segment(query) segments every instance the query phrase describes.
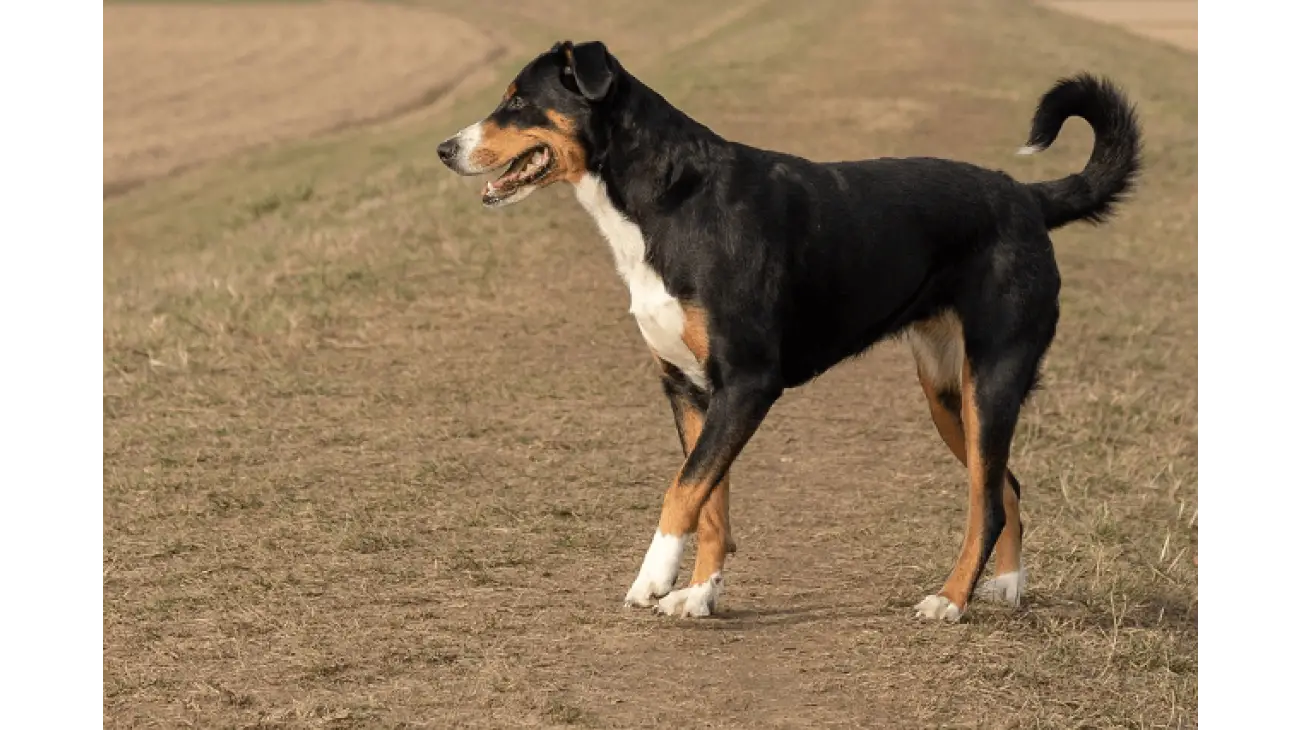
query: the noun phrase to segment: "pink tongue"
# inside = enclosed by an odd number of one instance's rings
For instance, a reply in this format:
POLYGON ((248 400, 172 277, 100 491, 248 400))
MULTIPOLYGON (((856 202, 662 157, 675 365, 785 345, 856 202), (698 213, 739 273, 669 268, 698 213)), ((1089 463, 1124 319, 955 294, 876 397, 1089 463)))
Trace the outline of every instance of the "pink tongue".
POLYGON ((494 192, 506 187, 517 180, 519 174, 513 173, 507 173, 501 177, 490 181, 485 185, 484 193, 494 192))

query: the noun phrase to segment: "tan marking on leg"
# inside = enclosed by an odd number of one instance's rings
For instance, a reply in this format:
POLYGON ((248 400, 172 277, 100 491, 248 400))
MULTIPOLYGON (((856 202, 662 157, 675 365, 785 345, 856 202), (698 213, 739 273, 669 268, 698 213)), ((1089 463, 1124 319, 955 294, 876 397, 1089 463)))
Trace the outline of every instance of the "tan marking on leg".
POLYGON ((682 335, 683 342, 700 363, 706 362, 709 354, 709 337, 707 319, 707 313, 700 307, 688 304, 683 304, 684 324, 682 335))
POLYGON ((988 486, 985 479, 984 461, 979 446, 979 417, 975 396, 975 388, 968 361, 963 366, 962 389, 962 421, 964 433, 970 486, 969 491, 967 521, 962 547, 955 565, 939 594, 964 611, 966 607, 980 567, 981 542, 984 530, 984 496, 988 486))
MULTIPOLYGON (((722 486, 722 479, 712 475, 707 475, 698 481, 684 482, 679 474, 665 494, 658 529, 666 535, 680 535, 695 532, 699 526, 704 506, 722 486), (717 485, 709 490, 708 485, 714 478, 718 478, 717 485)), ((719 507, 725 507, 725 501, 719 507)), ((722 538, 724 545, 726 540, 722 538)))
POLYGON ((994 575, 997 576, 1018 571, 1022 568, 1022 526, 1019 507, 1019 499, 1011 485, 1009 469, 1008 478, 1004 483, 1002 495, 1006 521, 1002 531, 995 545, 995 562, 994 575))
MULTIPOLYGON (((690 576, 690 586, 705 583, 716 574, 721 574, 729 553, 736 552, 736 544, 731 535, 731 474, 724 474, 722 480, 709 494, 699 511, 699 521, 695 535, 695 570, 690 576)), ((688 426, 686 443, 693 449, 704 421, 694 409, 688 409, 688 426)))
POLYGON ((922 368, 918 366, 918 379, 927 398, 932 419, 942 439, 954 455, 962 464, 966 466, 966 453, 965 436, 960 418, 947 409, 939 399, 939 394, 935 386, 922 368))
POLYGON ((687 457, 694 449, 703 427, 704 419, 702 414, 688 403, 683 403, 679 406, 681 410, 681 419, 679 426, 684 447, 684 453, 687 457))
POLYGON ((711 492, 701 509, 698 526, 696 560, 690 584, 696 584, 706 582, 714 575, 722 571, 728 553, 735 551, 735 543, 730 539, 729 518, 729 476, 724 476, 711 492))
POLYGON ((658 529, 666 535, 682 535, 695 532, 699 522, 700 512, 708 496, 706 493, 707 481, 695 482, 683 482, 679 473, 665 494, 658 529))
MULTIPOLYGON (((691 529, 687 527, 692 521, 688 513, 692 508, 689 492, 675 482, 665 497, 659 528, 665 534, 679 535, 697 529, 697 555, 691 581, 692 585, 709 581, 711 577, 722 570, 728 553, 735 553, 736 545, 730 534, 729 515, 729 475, 724 475, 698 510, 698 517, 691 529)), ((679 427, 687 457, 694 448, 703 426, 703 414, 687 403, 680 403, 678 407, 681 413, 679 427)))
MULTIPOLYGON (((1011 484, 1013 473, 1008 469, 1007 476, 1002 485, 1002 493, 1006 522, 995 546, 995 576, 1020 570, 1022 563, 1022 526, 1019 507, 1019 500, 1011 484)), ((927 398, 932 419, 943 440, 963 466, 967 465, 966 452, 966 435, 960 418, 945 407, 939 399, 937 390, 922 368, 918 367, 918 379, 927 398)))

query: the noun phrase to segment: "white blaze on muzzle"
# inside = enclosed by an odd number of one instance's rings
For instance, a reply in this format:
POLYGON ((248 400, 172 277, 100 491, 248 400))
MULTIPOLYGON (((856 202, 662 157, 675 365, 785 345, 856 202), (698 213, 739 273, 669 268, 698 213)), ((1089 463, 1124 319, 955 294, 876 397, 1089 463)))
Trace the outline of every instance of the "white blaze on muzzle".
POLYGON ((489 172, 491 168, 475 164, 472 159, 482 142, 482 122, 471 125, 461 130, 453 137, 457 144, 457 154, 450 164, 456 172, 467 175, 474 175, 489 172))

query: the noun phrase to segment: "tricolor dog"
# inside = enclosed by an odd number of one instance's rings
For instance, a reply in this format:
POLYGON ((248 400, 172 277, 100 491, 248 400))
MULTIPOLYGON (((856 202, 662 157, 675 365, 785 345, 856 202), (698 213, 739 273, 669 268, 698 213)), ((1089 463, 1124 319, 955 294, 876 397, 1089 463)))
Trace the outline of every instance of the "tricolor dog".
POLYGON ((965 613, 987 561, 995 554, 993 574, 981 594, 1015 606, 1025 589, 1019 483, 1007 466, 1021 405, 1033 389, 1058 323, 1060 278, 1048 232, 1075 221, 1102 222, 1130 188, 1139 170, 1140 136, 1134 108, 1110 82, 1085 74, 1060 81, 1040 99, 1024 154, 1042 151, 1054 141, 1067 117, 1080 116, 1094 129, 1095 145, 1084 170, 1058 180, 1025 184, 997 171, 945 159, 917 158, 821 163, 724 139, 682 112, 625 70, 602 43, 562 42, 523 67, 492 114, 438 145, 440 160, 462 176, 506 170, 482 189, 485 207, 508 206, 553 183, 567 182, 612 249, 615 266, 630 290, 630 310, 661 371, 686 460, 665 493, 656 531, 624 602, 682 617, 716 613, 726 556, 734 549, 729 527, 729 468, 780 395, 890 336, 906 337, 915 355, 918 378, 940 436, 969 473, 968 516, 960 552, 944 585, 915 605, 917 616, 954 621, 965 613), (686 586, 675 587, 686 538, 692 532, 698 541, 694 569, 686 586))

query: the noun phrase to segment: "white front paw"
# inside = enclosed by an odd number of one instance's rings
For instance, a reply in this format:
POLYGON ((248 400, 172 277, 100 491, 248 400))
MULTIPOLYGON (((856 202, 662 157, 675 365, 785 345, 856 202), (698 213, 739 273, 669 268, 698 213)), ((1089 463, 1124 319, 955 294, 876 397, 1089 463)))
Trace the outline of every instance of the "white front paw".
POLYGON ((960 618, 963 612, 957 605, 944 596, 938 595, 929 595, 914 607, 916 617, 934 620, 941 620, 956 623, 960 618))
POLYGON ((684 545, 683 537, 656 532, 643 560, 639 573, 625 597, 625 606, 649 607, 655 604, 656 600, 672 591, 676 578, 684 545))
POLYGON ((721 595, 723 581, 721 573, 716 573, 703 583, 695 584, 668 594, 659 601, 656 610, 666 615, 685 617, 705 617, 717 612, 718 601, 721 595))
POLYGON ((670 577, 649 578, 641 574, 634 582, 625 596, 624 606, 648 607, 654 605, 659 598, 671 592, 675 581, 675 575, 670 577))

